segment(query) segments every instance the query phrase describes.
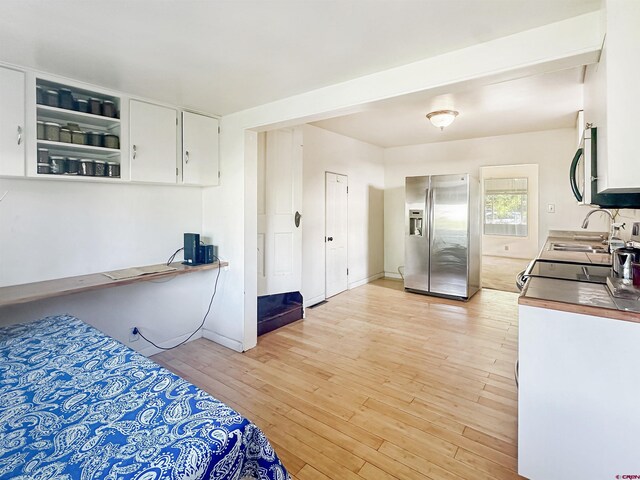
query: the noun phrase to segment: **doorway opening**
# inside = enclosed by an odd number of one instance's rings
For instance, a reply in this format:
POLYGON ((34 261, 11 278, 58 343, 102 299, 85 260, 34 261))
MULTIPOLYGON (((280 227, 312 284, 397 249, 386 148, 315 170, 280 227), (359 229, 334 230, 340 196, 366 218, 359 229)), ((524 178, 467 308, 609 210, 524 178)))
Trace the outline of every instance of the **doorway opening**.
POLYGON ((299 128, 268 131, 258 135, 257 236, 257 267, 258 305, 257 312, 258 336, 302 318, 303 314, 301 287, 302 239, 301 211, 302 197, 302 134, 299 128))
POLYGON ((485 288, 517 292, 516 277, 537 254, 539 213, 538 208, 538 164, 522 164, 522 165, 481 166, 482 208, 482 284, 485 288))

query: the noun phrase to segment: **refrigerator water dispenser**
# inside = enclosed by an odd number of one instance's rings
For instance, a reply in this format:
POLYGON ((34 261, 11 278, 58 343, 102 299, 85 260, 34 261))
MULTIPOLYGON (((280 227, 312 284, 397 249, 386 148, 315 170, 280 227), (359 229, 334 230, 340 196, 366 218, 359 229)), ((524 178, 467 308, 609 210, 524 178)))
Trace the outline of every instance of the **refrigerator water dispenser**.
POLYGON ((409 234, 413 236, 423 236, 423 216, 424 210, 410 210, 409 217, 410 224, 409 227, 409 234))

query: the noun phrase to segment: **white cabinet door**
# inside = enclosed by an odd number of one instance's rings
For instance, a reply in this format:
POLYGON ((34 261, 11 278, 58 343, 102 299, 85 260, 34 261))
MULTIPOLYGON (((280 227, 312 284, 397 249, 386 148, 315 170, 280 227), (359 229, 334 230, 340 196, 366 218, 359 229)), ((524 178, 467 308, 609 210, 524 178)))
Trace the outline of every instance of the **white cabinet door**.
POLYGON ((640 394, 640 361, 636 349, 640 342, 640 323, 521 305, 519 309, 518 467, 518 474, 531 480, 602 479, 627 476, 622 472, 640 472, 637 435, 640 430, 640 416, 637 411, 640 394))
POLYGON ((23 72, 4 68, 0 68, 0 175, 23 176, 25 171, 25 138, 24 134, 25 122, 25 77, 23 72))
POLYGON ((188 112, 183 112, 182 117, 182 161, 183 183, 191 185, 218 185, 219 158, 218 153, 218 119, 188 112))
POLYGON ((640 56, 628 52, 637 52, 640 47, 640 33, 637 27, 640 23, 640 1, 606 1, 606 38, 603 46, 599 63, 588 66, 586 71, 584 93, 584 108, 585 122, 597 127, 597 180, 599 193, 640 193, 640 168, 638 168, 636 137, 640 123, 635 113, 640 105, 640 90, 637 86, 637 79, 640 75, 640 56))
POLYGON ((177 111, 174 109, 135 100, 131 100, 130 109, 130 165, 132 181, 163 183, 176 183, 177 177, 176 157, 177 153, 177 111))
MULTIPOLYGON (((640 192, 640 168, 638 164, 637 143, 636 137, 640 126, 639 117, 635 114, 640 106, 640 90, 637 85, 640 77, 640 57, 637 53, 640 49, 640 3, 636 0, 620 1, 606 1, 606 21, 607 25, 606 42, 607 57, 606 64, 606 100, 607 104, 606 119, 606 136, 607 162, 605 166, 606 183, 598 186, 608 190, 622 192, 629 191, 640 192)), ((598 177, 600 177, 600 159, 598 159, 598 177)), ((600 142, 600 129, 597 137, 600 142)))

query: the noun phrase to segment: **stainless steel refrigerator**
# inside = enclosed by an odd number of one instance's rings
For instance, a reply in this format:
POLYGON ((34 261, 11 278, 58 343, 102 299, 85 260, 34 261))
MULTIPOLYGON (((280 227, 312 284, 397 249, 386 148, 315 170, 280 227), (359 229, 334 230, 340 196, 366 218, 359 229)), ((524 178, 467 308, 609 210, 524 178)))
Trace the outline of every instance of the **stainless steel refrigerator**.
POLYGON ((405 247, 404 286, 408 291, 467 300, 480 289, 480 268, 481 254, 479 181, 467 174, 440 175, 413 177, 406 177, 405 186, 405 247))

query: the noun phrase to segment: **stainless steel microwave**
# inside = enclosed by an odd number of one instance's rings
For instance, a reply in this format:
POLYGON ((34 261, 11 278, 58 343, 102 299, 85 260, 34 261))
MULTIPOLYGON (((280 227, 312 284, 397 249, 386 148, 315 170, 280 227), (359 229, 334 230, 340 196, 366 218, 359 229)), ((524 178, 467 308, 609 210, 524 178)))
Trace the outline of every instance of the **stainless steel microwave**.
POLYGON ((597 164, 597 127, 585 128, 581 143, 572 160, 570 167, 570 185, 573 193, 578 202, 609 208, 640 208, 640 193, 598 193, 597 164))

